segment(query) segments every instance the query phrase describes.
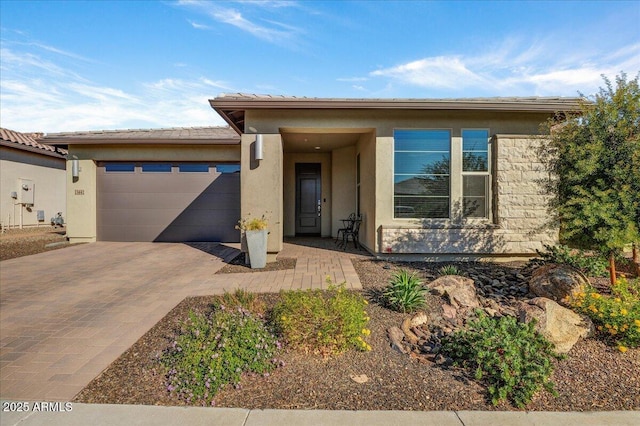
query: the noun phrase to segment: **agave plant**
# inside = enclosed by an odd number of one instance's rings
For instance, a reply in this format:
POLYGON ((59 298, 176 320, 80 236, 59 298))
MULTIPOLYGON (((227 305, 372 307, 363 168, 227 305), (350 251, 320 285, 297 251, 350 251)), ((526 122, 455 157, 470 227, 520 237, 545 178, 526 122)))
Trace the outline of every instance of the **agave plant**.
POLYGON ((403 312, 411 312, 425 305, 425 295, 427 291, 422 282, 415 274, 403 269, 395 272, 388 286, 384 291, 383 295, 389 307, 395 310, 403 312))

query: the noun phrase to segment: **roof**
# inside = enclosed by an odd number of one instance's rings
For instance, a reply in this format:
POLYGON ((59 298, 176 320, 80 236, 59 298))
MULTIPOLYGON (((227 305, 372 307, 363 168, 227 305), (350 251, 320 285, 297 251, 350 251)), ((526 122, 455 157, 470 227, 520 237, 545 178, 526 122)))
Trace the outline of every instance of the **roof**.
POLYGON ((67 155, 67 151, 63 149, 39 142, 42 138, 42 133, 23 133, 4 128, 0 128, 0 132, 1 142, 3 146, 19 149, 46 155, 60 157, 67 155))
POLYGON ((50 133, 45 136, 46 143, 59 144, 82 144, 115 143, 151 143, 156 144, 161 143, 222 144, 239 144, 240 138, 234 130, 227 126, 212 127, 171 128, 147 129, 106 130, 50 133))
POLYGON ((582 98, 556 97, 500 97, 437 99, 402 98, 316 98, 235 93, 233 94, 222 94, 215 98, 209 100, 210 105, 239 133, 244 133, 244 112, 249 109, 398 109, 421 110, 472 110, 553 113, 559 111, 565 111, 578 110, 582 98))

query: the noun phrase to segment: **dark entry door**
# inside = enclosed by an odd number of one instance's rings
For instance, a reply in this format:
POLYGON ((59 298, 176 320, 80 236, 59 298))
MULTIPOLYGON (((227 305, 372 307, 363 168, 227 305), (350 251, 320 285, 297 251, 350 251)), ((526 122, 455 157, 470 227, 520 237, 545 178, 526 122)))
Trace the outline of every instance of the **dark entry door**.
POLYGON ((321 164, 317 163, 296 163, 296 224, 295 231, 297 235, 320 235, 321 231, 321 164))

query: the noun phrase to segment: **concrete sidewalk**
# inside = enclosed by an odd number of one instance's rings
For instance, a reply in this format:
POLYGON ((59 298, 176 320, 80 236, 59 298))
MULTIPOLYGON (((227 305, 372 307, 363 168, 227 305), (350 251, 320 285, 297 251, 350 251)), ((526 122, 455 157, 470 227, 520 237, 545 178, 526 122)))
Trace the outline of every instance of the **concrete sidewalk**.
POLYGON ((431 411, 424 412, 410 411, 342 411, 308 410, 251 410, 236 408, 168 407, 121 405, 72 404, 71 411, 59 412, 2 412, 0 425, 5 426, 15 425, 26 426, 45 425, 49 426, 100 425, 207 425, 230 426, 277 426, 300 425, 319 426, 323 425, 376 426, 380 425, 425 426, 546 426, 552 425, 573 426, 635 426, 640 424, 640 412, 627 411, 603 412, 539 412, 431 411))

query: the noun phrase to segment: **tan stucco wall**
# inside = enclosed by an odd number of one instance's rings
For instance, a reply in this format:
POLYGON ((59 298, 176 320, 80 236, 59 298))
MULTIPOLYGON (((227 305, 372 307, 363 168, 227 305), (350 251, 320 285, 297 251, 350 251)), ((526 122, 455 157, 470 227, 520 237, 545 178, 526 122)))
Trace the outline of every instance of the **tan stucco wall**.
POLYGON ((92 242, 96 240, 97 232, 96 212, 97 208, 97 197, 96 182, 97 161, 205 161, 240 162, 240 147, 236 145, 217 146, 197 145, 117 145, 70 145, 69 150, 66 179, 67 191, 67 235, 71 243, 84 242, 92 242), (77 181, 73 183, 71 163, 71 159, 79 159, 80 171, 77 181))
POLYGON ((22 226, 49 225, 51 217, 61 211, 66 221, 66 185, 65 160, 40 155, 19 150, 3 148, 0 158, 0 223, 4 226, 19 226, 21 222, 20 216, 22 212, 22 226), (28 208, 19 204, 17 199, 11 198, 11 192, 20 193, 19 179, 28 179, 34 183, 34 204, 28 208), (36 219, 38 210, 44 210, 44 221, 40 222, 36 219))
MULTIPOLYGON (((282 250, 283 226, 283 162, 282 140, 279 134, 272 135, 268 134, 263 135, 263 160, 255 160, 254 147, 256 135, 252 134, 244 134, 241 138, 241 210, 243 218, 265 216, 269 224, 269 233, 267 245, 267 252, 276 253, 282 250)), ((274 260, 272 256, 267 260, 274 260)))
POLYGON ((333 150, 331 154, 332 162, 332 202, 331 217, 331 235, 335 237, 339 228, 344 227, 344 223, 341 220, 349 217, 350 214, 356 212, 356 146, 349 146, 344 148, 333 150))
POLYGON ((296 189, 295 168, 296 163, 321 163, 321 185, 322 201, 321 224, 321 236, 326 237, 332 235, 332 159, 330 153, 285 153, 283 157, 284 161, 283 177, 284 181, 283 191, 284 231, 284 236, 295 236, 295 193, 296 189))
POLYGON ((370 251, 376 251, 377 241, 377 234, 376 229, 378 220, 377 215, 381 205, 378 190, 378 184, 381 178, 380 171, 384 176, 384 168, 380 169, 377 162, 379 158, 377 140, 373 134, 365 135, 358 141, 357 148, 357 152, 360 156, 361 178, 361 202, 360 211, 362 218, 362 222, 359 235, 361 243, 370 251))

